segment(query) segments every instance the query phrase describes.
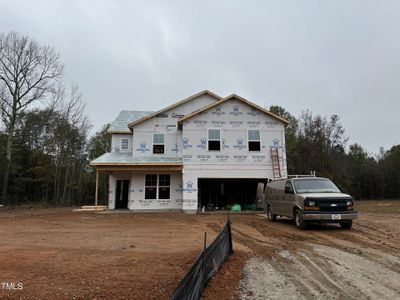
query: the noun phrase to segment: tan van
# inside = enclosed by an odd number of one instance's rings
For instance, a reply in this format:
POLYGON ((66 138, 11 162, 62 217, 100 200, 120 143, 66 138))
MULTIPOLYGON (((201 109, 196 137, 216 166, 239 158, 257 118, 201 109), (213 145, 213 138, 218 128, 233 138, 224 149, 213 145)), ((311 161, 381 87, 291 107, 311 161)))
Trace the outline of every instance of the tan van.
POLYGON ((342 193, 330 179, 320 177, 296 177, 269 182, 266 186, 261 183, 258 185, 257 196, 257 206, 267 211, 268 219, 275 222, 278 216, 293 218, 297 227, 304 230, 309 222, 328 223, 339 223, 342 228, 347 229, 352 228, 352 220, 357 219, 357 213, 354 209, 353 204, 353 198, 349 195, 342 193))

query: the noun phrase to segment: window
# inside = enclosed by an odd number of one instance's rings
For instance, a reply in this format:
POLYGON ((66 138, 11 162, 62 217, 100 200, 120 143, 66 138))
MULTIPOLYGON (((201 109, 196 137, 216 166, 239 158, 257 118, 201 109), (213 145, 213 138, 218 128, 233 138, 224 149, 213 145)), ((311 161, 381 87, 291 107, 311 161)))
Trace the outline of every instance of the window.
POLYGON ((170 199, 170 174, 146 174, 145 177, 145 199, 170 199))
POLYGON ((156 133, 154 134, 153 135, 153 154, 164 154, 165 140, 165 136, 164 134, 156 133))
POLYGON ((128 139, 122 139, 122 143, 121 148, 123 150, 128 150, 128 146, 129 142, 128 139))
POLYGON ((168 174, 160 174, 159 177, 158 195, 158 199, 170 199, 170 175, 168 174))
POLYGON ((285 188, 284 193, 291 194, 294 192, 293 187, 290 181, 287 181, 285 184, 285 188))
POLYGON ((259 151, 261 150, 260 141, 260 131, 258 130, 248 130, 248 147, 249 151, 259 151))
POLYGON ((215 151, 220 151, 221 147, 220 134, 220 129, 209 129, 208 132, 208 150, 215 151))
POLYGON ((157 174, 147 174, 145 178, 145 199, 157 199, 157 174))

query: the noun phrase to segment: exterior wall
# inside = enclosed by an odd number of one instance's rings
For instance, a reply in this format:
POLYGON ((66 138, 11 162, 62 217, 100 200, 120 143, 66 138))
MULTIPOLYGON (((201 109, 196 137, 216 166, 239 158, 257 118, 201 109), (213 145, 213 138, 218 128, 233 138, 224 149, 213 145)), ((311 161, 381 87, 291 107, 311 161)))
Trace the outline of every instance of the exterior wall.
POLYGON ((132 134, 112 134, 111 145, 111 152, 132 152, 132 134), (122 150, 122 139, 128 139, 128 149, 124 150, 123 148, 122 150))
POLYGON ((281 175, 286 177, 286 157, 285 150, 284 125, 275 119, 239 101, 233 100, 224 103, 220 106, 204 112, 184 122, 183 127, 183 139, 182 158, 184 166, 183 173, 183 210, 197 210, 197 190, 198 178, 273 178, 272 165, 270 154, 271 147, 278 147, 280 155, 281 175), (221 151, 208 151, 208 129, 217 128, 221 130, 221 151), (248 129, 260 129, 261 150, 257 152, 249 151, 247 133, 248 129))
POLYGON ((109 179, 109 184, 108 203, 108 208, 111 209, 115 209, 116 186, 116 181, 119 180, 130 180, 131 174, 127 172, 123 173, 123 172, 119 173, 116 173, 110 174, 109 179))
POLYGON ((128 208, 131 210, 163 209, 182 209, 182 174, 179 172, 168 172, 162 171, 158 172, 154 171, 148 172, 138 171, 127 173, 115 173, 109 176, 109 209, 115 209, 115 200, 116 180, 130 180, 128 208), (145 199, 144 193, 145 185, 145 174, 171 174, 170 199, 145 199))
POLYGON ((133 156, 144 157, 154 156, 165 157, 181 157, 182 155, 181 148, 182 150, 182 131, 177 129, 177 122, 179 118, 194 111, 210 104, 215 103, 216 99, 208 95, 202 95, 195 99, 159 115, 135 126, 133 130, 133 156), (164 154, 152 154, 153 137, 153 133, 165 133, 165 149, 164 154))
MULTIPOLYGON (((198 98, 141 123, 134 127, 133 134, 112 134, 112 148, 114 152, 118 145, 121 152, 121 138, 129 138, 129 150, 137 157, 178 157, 183 159, 183 172, 165 172, 171 175, 171 200, 144 200, 145 172, 115 173, 110 176, 109 209, 115 208, 115 192, 116 180, 130 180, 129 202, 128 207, 133 210, 150 209, 182 209, 187 212, 196 211, 198 207, 198 178, 273 178, 272 162, 270 155, 271 147, 279 148, 280 158, 281 174, 284 178, 287 173, 285 147, 284 124, 238 100, 229 100, 184 122, 182 130, 178 130, 177 122, 180 117, 212 103, 216 101, 212 96, 204 95, 198 98), (222 151, 208 151, 208 129, 217 128, 221 129, 222 151), (257 152, 248 150, 248 129, 260 129, 261 150, 257 152), (165 154, 152 154, 152 137, 155 132, 165 133, 165 154)), ((147 174, 161 173, 152 171, 147 174)))

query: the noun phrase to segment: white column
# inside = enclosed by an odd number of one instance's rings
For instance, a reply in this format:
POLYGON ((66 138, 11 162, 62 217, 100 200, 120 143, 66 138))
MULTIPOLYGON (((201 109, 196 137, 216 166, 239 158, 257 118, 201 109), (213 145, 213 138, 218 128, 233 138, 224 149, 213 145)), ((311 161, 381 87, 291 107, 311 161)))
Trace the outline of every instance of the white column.
POLYGON ((115 209, 115 196, 116 190, 115 192, 116 186, 116 181, 113 175, 110 174, 109 179, 109 185, 108 202, 108 208, 111 209, 115 209))

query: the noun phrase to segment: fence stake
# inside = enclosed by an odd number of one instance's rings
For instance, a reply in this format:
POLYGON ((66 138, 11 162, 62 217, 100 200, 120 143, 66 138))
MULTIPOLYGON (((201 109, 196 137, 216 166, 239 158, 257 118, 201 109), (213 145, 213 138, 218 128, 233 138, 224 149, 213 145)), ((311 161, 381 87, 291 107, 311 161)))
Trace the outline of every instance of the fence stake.
POLYGON ((204 244, 202 264, 202 290, 204 290, 207 277, 205 265, 206 252, 206 248, 207 232, 205 232, 204 235, 204 244))

